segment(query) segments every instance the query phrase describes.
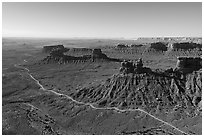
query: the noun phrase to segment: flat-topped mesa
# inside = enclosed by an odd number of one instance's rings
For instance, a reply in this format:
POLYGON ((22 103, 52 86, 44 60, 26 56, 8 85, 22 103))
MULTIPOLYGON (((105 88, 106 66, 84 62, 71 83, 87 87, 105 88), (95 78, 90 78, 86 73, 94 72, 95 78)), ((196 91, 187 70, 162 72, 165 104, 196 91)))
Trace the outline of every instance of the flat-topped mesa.
POLYGON ((132 44, 128 47, 135 48, 136 48, 144 46, 143 44, 132 44))
POLYGON ((65 49, 59 48, 55 48, 50 51, 50 56, 56 57, 59 56, 57 57, 63 56, 65 51, 63 50, 65 49))
POLYGON ((47 57, 42 60, 43 62, 47 64, 49 63, 53 63, 64 64, 74 62, 85 62, 87 60, 91 59, 91 56, 80 56, 78 57, 66 55, 64 54, 66 51, 62 49, 58 48, 54 49, 53 49, 47 57))
POLYGON ((129 46, 127 44, 119 43, 116 45, 116 48, 127 48, 129 46))
POLYGON ((52 45, 50 46, 44 46, 43 49, 44 54, 45 53, 49 53, 55 49, 65 49, 63 45, 52 45))
POLYGON ((139 59, 133 63, 133 61, 125 61, 125 59, 122 63, 121 61, 120 73, 124 74, 135 73, 141 73, 145 71, 143 70, 147 70, 143 67, 143 63, 141 58, 139 59))
POLYGON ((202 58, 200 57, 177 57, 178 61, 177 59, 177 64, 175 70, 180 71, 184 73, 186 73, 198 70, 202 68, 202 58))
POLYGON ((108 59, 108 57, 103 53, 102 53, 101 49, 93 49, 92 52, 92 57, 93 61, 95 59, 108 59))
POLYGON ((159 42, 155 42, 157 43, 151 43, 151 44, 150 48, 160 51, 167 51, 168 48, 167 47, 165 43, 159 42))
POLYGON ((92 49, 88 48, 72 48, 68 51, 75 53, 73 52, 92 52, 92 49))
POLYGON ((179 43, 173 43, 171 47, 173 49, 181 49, 185 50, 197 48, 200 49, 202 48, 202 44, 195 43, 189 42, 183 42, 179 43))
POLYGON ((75 63, 84 62, 88 62, 92 61, 90 62, 101 61, 111 61, 118 62, 122 61, 120 59, 110 58, 106 56, 106 55, 102 53, 101 49, 94 49, 92 50, 92 54, 76 56, 72 56, 68 54, 68 56, 65 52, 67 51, 64 49, 58 48, 54 48, 47 57, 43 59, 43 63, 56 63, 61 64, 72 63, 73 61, 73 63, 77 62, 75 63))

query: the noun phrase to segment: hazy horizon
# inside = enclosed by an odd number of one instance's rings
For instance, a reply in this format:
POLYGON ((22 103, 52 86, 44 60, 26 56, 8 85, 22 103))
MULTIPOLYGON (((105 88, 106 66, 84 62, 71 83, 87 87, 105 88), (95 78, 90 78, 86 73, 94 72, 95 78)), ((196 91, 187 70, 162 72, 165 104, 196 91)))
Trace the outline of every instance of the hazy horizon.
POLYGON ((202 36, 198 37, 200 36, 195 37, 197 36, 190 37, 186 36, 188 37, 182 36, 170 36, 164 37, 166 36, 162 37, 157 36, 149 37, 139 37, 131 38, 115 37, 108 38, 107 36, 107 38, 103 37, 29 37, 23 36, 25 37, 21 37, 15 36, 17 37, 9 36, 2 36, 2 38, 12 38, 16 39, 14 38, 19 39, 23 38, 28 39, 122 39, 127 40, 125 39, 130 40, 132 40, 140 38, 202 38, 202 36))
POLYGON ((168 2, 162 3, 158 2, 150 3, 152 2, 141 3, 143 2, 125 3, 112 2, 108 3, 79 3, 63 2, 55 3, 25 2, 16 3, 14 2, 2 2, 2 32, 3 37, 14 37, 37 38, 78 38, 87 39, 92 38, 111 39, 115 39, 119 38, 124 39, 134 39, 140 37, 202 37, 202 2, 182 2, 168 2))

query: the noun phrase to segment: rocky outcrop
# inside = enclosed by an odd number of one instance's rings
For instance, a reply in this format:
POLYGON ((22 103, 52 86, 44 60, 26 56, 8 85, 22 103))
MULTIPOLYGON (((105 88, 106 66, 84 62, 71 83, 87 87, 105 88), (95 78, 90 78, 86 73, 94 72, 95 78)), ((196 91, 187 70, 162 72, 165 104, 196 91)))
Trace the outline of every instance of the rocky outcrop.
POLYGON ((101 49, 93 49, 92 54, 92 58, 95 59, 108 59, 108 57, 103 53, 102 53, 101 49))
POLYGON ((52 45, 50 46, 44 46, 42 51, 45 53, 49 53, 54 50, 57 49, 65 50, 64 49, 66 48, 62 45, 52 45))
POLYGON ((202 109, 202 76, 201 65, 200 63, 201 59, 196 57, 194 58, 188 58, 178 57, 178 60, 182 62, 177 64, 180 69, 193 66, 192 68, 196 68, 192 71, 188 73, 184 73, 180 71, 171 69, 159 72, 143 67, 142 59, 137 60, 136 62, 130 61, 125 61, 121 62, 120 72, 114 75, 110 78, 104 83, 99 84, 98 86, 86 87, 79 90, 72 96, 77 100, 88 102, 94 102, 100 107, 108 106, 113 107, 118 107, 122 109, 133 108, 142 108, 148 111, 159 111, 162 107, 168 112, 178 108, 179 107, 183 108, 187 108, 186 111, 194 113, 199 113, 202 109), (192 108, 197 110, 195 111, 191 111, 192 108), (197 68, 195 66, 199 66, 197 68))
POLYGON ((192 73, 188 75, 187 75, 186 79, 185 92, 189 94, 189 95, 191 94, 190 98, 191 98, 193 105, 196 106, 200 107, 201 110, 202 108, 201 104, 202 105, 201 99, 202 101, 202 72, 200 69, 199 71, 195 71, 192 73))
POLYGON ((124 60, 125 61, 121 62, 120 73, 126 74, 130 73, 134 73, 135 65, 135 63, 134 65, 132 61, 128 61, 124 60))
POLYGON ((151 44, 150 48, 153 49, 157 50, 158 51, 167 51, 167 49, 168 49, 166 44, 161 42, 157 42, 155 43, 151 43, 151 44))
POLYGON ((115 46, 115 47, 120 49, 127 48, 136 48, 144 46, 143 44, 131 44, 129 45, 127 44, 120 43, 115 46))
POLYGON ((77 56, 90 55, 92 54, 92 49, 90 48, 85 48, 79 47, 81 48, 70 48, 70 50, 65 53, 66 55, 73 56, 77 56))
POLYGON ((126 44, 120 43, 116 45, 116 48, 127 48, 129 46, 126 44))
POLYGON ((202 68, 202 59, 199 57, 177 57, 178 61, 177 59, 177 64, 175 70, 185 73, 187 73, 198 70, 202 68))
POLYGON ((173 49, 181 49, 185 50, 197 48, 200 49, 202 48, 202 44, 195 43, 189 42, 185 42, 181 43, 173 43, 171 47, 173 49))
POLYGON ((202 74, 201 70, 196 72, 185 75, 181 74, 177 74, 172 72, 168 75, 164 73, 151 72, 147 73, 130 73, 126 75, 116 74, 114 75, 105 82, 97 86, 83 88, 77 91, 73 96, 76 100, 79 100, 85 102, 93 102, 100 107, 103 107, 107 106, 112 107, 116 107, 122 109, 133 108, 131 109, 138 108, 142 108, 149 112, 149 111, 158 112, 162 110, 168 112, 174 110, 178 107, 190 109, 194 108, 197 109, 196 113, 200 111, 202 98, 201 100, 202 89, 201 91, 202 83, 201 85, 202 74))
POLYGON ((75 53, 73 52, 92 52, 92 49, 88 48, 72 48, 68 51, 75 53))
POLYGON ((123 60, 125 61, 121 62, 120 73, 123 74, 136 73, 140 73, 151 72, 149 71, 150 69, 143 67, 143 63, 141 58, 139 58, 139 59, 133 62, 134 61, 129 61, 123 60))
POLYGON ((53 56, 63 56, 65 51, 63 51, 65 50, 60 48, 57 48, 53 49, 51 52, 50 50, 50 55, 53 56))
POLYGON ((135 48, 145 46, 141 44, 131 44, 130 46, 131 48, 135 48))

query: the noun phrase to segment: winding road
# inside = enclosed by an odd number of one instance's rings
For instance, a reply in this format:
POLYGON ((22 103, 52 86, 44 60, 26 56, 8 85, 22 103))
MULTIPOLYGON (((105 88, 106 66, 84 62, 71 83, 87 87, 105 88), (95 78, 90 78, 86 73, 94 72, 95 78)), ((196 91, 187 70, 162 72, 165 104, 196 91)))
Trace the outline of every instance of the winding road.
MULTIPOLYGON (((69 99, 77 104, 80 104, 91 107, 92 109, 103 110, 115 110, 117 112, 131 112, 138 111, 142 112, 159 121, 166 125, 167 125, 180 132, 185 135, 189 135, 189 134, 183 131, 169 123, 163 120, 158 118, 151 114, 147 112, 146 111, 139 108, 135 109, 120 109, 116 107, 101 107, 101 108, 94 106, 94 103, 87 103, 78 101, 72 98, 72 97, 65 94, 59 93, 53 90, 48 89, 44 88, 44 86, 31 74, 29 69, 20 65, 20 64, 18 65, 16 64, 13 66, 26 70, 28 75, 36 82, 36 84, 40 86, 40 90, 47 91, 51 92, 59 96, 63 96, 69 99)), ((25 59, 24 62, 27 62, 25 59)))

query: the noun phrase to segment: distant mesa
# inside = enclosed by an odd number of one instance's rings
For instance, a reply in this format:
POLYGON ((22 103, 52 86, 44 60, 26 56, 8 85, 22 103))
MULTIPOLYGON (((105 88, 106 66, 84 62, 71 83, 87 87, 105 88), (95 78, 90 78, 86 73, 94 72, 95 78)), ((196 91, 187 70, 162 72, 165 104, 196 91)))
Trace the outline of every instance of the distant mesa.
POLYGON ((65 53, 64 48, 54 48, 49 52, 50 54, 50 55, 54 57, 54 56, 57 57, 58 56, 59 57, 63 57, 64 55, 64 51, 65 53))
POLYGON ((173 49, 181 49, 185 50, 197 48, 200 49, 202 48, 202 44, 200 44, 189 42, 184 42, 182 43, 174 43, 170 45, 170 48, 173 49))
POLYGON ((127 45, 129 44, 120 43, 116 45, 115 48, 120 48, 118 49, 122 48, 120 49, 125 48, 136 48, 144 46, 143 44, 131 44, 127 45))
POLYGON ((50 46, 44 46, 43 49, 43 53, 49 53, 54 50, 57 49, 65 50, 64 49, 66 48, 62 45, 52 45, 50 46))
POLYGON ((127 48, 128 46, 128 44, 126 44, 120 43, 116 45, 116 48, 127 48))
POLYGON ((157 43, 151 43, 151 44, 150 48, 154 49, 158 51, 167 51, 168 48, 165 43, 159 42, 155 42, 157 43))
POLYGON ((177 64, 175 70, 185 73, 186 73, 198 70, 202 68, 202 59, 199 57, 177 57, 178 61, 177 59, 177 64))
POLYGON ((93 49, 92 52, 92 58, 95 59, 99 59, 97 58, 104 59, 108 59, 108 57, 103 53, 102 53, 101 49, 93 49))
MULTIPOLYGON (((47 57, 42 60, 42 62, 47 63, 45 64, 53 63, 64 64, 74 62, 83 62, 92 61, 92 62, 100 60, 109 61, 115 61, 119 62, 121 60, 107 57, 104 53, 102 53, 101 49, 89 49, 87 48, 82 50, 88 51, 90 50, 92 51, 90 55, 86 55, 76 56, 65 55, 66 51, 67 52, 66 48, 61 48, 61 47, 59 48, 55 46, 50 52, 50 53, 47 57)), ((73 49, 69 49, 69 51, 73 51, 74 49, 74 51, 78 50, 75 48, 73 49)), ((81 50, 81 48, 77 49, 79 50, 81 50)), ((53 47, 52 45, 51 47, 53 47)))
MULTIPOLYGON (((197 50, 201 51, 202 49, 202 43, 197 42, 194 40, 195 41, 186 42, 181 41, 179 42, 175 41, 174 42, 175 38, 172 40, 168 40, 158 41, 140 44, 133 44, 121 43, 117 44, 114 48, 125 53, 133 53, 137 51, 138 52, 140 52, 139 50, 145 50, 144 53, 148 53, 152 52, 156 53, 157 52, 163 52, 163 53, 167 52, 169 55, 170 51, 181 51, 179 50, 186 51, 192 51, 197 50), (141 48, 139 47, 148 47, 146 48, 141 48)), ((141 51, 142 54, 144 52, 142 51, 141 51)), ((167 39, 166 37, 165 39, 167 39)))
MULTIPOLYGON (((191 72, 200 70, 202 67, 202 59, 199 57, 177 57, 177 63, 175 69, 171 68, 164 71, 164 73, 176 73, 178 72, 184 74, 191 73, 191 72)), ((135 61, 131 61, 123 60, 125 61, 121 62, 121 66, 119 70, 120 73, 123 74, 127 74, 131 73, 135 74, 148 73, 154 72, 151 69, 143 66, 143 62, 141 58, 139 58, 139 59, 135 61)))
POLYGON ((68 51, 73 52, 92 52, 92 49, 88 48, 72 48, 68 51))
POLYGON ((46 63, 47 64, 52 63, 65 64, 71 62, 81 60, 79 61, 84 61, 88 59, 89 58, 91 57, 87 56, 76 57, 63 54, 66 52, 62 49, 53 49, 47 57, 42 60, 42 62, 46 63))
POLYGON ((145 46, 141 44, 131 44, 130 46, 131 48, 135 48, 145 46))

